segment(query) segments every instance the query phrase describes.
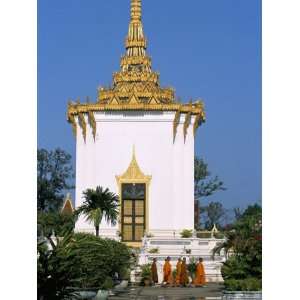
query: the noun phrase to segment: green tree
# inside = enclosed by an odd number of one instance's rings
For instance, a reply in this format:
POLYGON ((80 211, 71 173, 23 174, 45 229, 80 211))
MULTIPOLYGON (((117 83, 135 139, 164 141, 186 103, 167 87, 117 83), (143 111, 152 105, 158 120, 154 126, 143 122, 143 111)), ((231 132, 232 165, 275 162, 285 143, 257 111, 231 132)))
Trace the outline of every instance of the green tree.
POLYGON ((223 181, 220 180, 218 176, 212 177, 210 172, 208 169, 208 164, 204 162, 204 160, 199 158, 196 156, 194 160, 194 196, 196 200, 198 200, 203 197, 207 197, 213 195, 216 191, 227 190, 225 189, 223 181))
POLYGON ((99 236, 99 229, 103 216, 104 216, 107 222, 111 222, 115 226, 117 219, 118 215, 119 197, 115 194, 109 191, 108 187, 104 190, 101 186, 97 186, 95 190, 93 189, 88 189, 83 192, 84 199, 84 203, 78 208, 76 213, 79 215, 82 214, 86 216, 86 220, 93 223, 96 232, 96 236, 99 236))
POLYGON ((195 155, 194 164, 194 189, 195 211, 195 219, 194 217, 195 228, 198 229, 200 224, 199 225, 200 217, 200 199, 213 195, 215 192, 225 190, 224 183, 217 177, 219 176, 212 177, 210 172, 208 169, 208 164, 204 162, 204 160, 199 158, 195 155))
POLYGON ((59 148, 52 151, 49 151, 45 149, 38 149, 37 154, 37 208, 39 211, 50 212, 58 211, 58 210, 62 204, 64 196, 64 191, 69 190, 73 188, 72 182, 74 175, 71 163, 71 155, 65 151, 59 148))
POLYGON ((76 216, 73 214, 64 214, 56 212, 38 212, 37 219, 37 223, 40 237, 41 236, 42 236, 50 238, 53 234, 57 237, 62 237, 71 232, 73 232, 75 226, 76 216))
POLYGON ((226 213, 226 211, 223 206, 222 203, 218 202, 211 202, 206 206, 202 207, 202 208, 201 212, 204 218, 204 225, 206 229, 210 230, 214 225, 215 224, 220 228, 221 226, 221 222, 224 217, 226 213))

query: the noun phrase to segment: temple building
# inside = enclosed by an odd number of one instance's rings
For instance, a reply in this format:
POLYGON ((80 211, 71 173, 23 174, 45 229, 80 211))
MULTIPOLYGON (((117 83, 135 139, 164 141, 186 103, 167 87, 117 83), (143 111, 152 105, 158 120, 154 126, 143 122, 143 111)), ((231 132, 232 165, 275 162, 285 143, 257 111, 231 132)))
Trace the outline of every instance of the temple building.
MULTIPOLYGON (((204 106, 201 101, 182 103, 176 100, 174 89, 167 87, 161 87, 158 73, 152 70, 152 62, 146 51, 147 41, 143 30, 141 0, 131 0, 131 16, 125 46, 126 50, 121 59, 120 70, 113 74, 112 87, 99 87, 97 101, 84 103, 70 101, 68 105, 68 120, 71 124, 76 138, 76 191, 75 208, 83 204, 83 190, 103 186, 120 196, 120 212, 118 224, 114 226, 103 221, 100 227, 100 235, 112 238, 121 238, 122 241, 134 246, 141 246, 144 236, 153 236, 165 239, 179 237, 182 229, 194 229, 194 140, 197 129, 205 120, 204 106)), ((76 231, 94 233, 94 227, 82 217, 76 223, 76 231)))

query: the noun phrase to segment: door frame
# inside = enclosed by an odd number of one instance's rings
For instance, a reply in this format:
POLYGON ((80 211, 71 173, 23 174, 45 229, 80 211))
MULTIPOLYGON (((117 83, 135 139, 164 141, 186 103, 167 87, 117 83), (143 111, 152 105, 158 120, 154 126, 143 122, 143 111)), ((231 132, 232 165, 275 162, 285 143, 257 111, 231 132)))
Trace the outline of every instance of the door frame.
MULTIPOLYGON (((129 183, 131 185, 137 184, 141 184, 144 185, 144 198, 142 199, 130 199, 124 198, 123 200, 123 197, 120 199, 122 203, 121 208, 120 218, 121 220, 121 230, 122 242, 129 243, 140 243, 141 241, 142 240, 138 241, 134 240, 135 236, 135 226, 142 225, 143 225, 143 234, 145 233, 146 229, 147 216, 146 215, 146 184, 144 183, 129 183), (132 201, 132 212, 131 216, 132 220, 131 224, 132 228, 132 235, 133 239, 129 241, 125 240, 123 240, 123 232, 124 226, 129 225, 129 223, 124 223, 125 214, 124 213, 124 206, 123 208, 124 201, 132 201), (139 217, 143 217, 145 221, 141 224, 139 224, 135 222, 136 214, 136 204, 139 200, 143 202, 143 215, 137 216, 139 217)), ((121 192, 123 196, 123 185, 128 183, 122 183, 121 186, 121 192)))
MULTIPOLYGON (((152 179, 152 175, 145 175, 141 170, 137 161, 135 153, 135 149, 133 146, 133 152, 131 161, 126 171, 122 175, 116 176, 117 186, 118 184, 119 198, 119 216, 118 220, 119 226, 119 231, 122 235, 122 201, 123 203, 122 194, 122 184, 134 184, 132 183, 138 184, 140 183, 145 184, 145 220, 145 232, 148 233, 149 229, 149 187, 152 179)), ((141 242, 125 242, 128 246, 141 247, 141 242)))

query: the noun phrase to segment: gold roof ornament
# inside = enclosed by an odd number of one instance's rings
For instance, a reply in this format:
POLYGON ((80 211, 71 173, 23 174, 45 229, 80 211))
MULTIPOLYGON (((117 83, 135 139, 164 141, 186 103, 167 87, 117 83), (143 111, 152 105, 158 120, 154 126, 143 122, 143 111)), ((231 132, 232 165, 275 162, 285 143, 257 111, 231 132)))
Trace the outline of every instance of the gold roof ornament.
POLYGON ((214 225, 211 232, 214 233, 218 233, 219 232, 215 223, 214 225))
POLYGON ((127 169, 122 175, 118 176, 116 176, 116 179, 119 184, 123 182, 143 182, 149 183, 151 180, 152 176, 150 175, 145 175, 141 170, 137 161, 135 152, 135 148, 133 145, 133 150, 132 159, 127 169))
MULTIPOLYGON (((175 100, 175 93, 173 87, 161 88, 159 80, 159 73, 152 71, 152 63, 151 59, 147 54, 147 40, 144 34, 142 19, 142 7, 141 0, 131 0, 130 22, 125 43, 126 50, 124 56, 121 57, 120 70, 113 74, 113 83, 111 88, 101 87, 98 90, 97 103, 79 103, 81 102, 74 103, 70 102, 68 106, 68 121, 72 124, 74 135, 75 133, 76 122, 74 115, 78 116, 84 138, 86 138, 86 125, 81 114, 86 113, 91 121, 94 139, 96 134, 96 127, 94 123, 94 119, 91 113, 99 111, 122 111, 127 110, 150 111, 174 111, 180 113, 184 113, 196 116, 196 125, 194 122, 194 133, 200 124, 205 121, 205 115, 203 103, 198 101, 194 103, 186 104, 182 104, 175 100)), ((177 114, 174 126, 174 138, 175 140, 178 118, 177 114)))
POLYGON ((71 194, 69 193, 67 193, 66 198, 63 205, 61 210, 61 214, 73 214, 74 210, 73 204, 72 203, 71 194))

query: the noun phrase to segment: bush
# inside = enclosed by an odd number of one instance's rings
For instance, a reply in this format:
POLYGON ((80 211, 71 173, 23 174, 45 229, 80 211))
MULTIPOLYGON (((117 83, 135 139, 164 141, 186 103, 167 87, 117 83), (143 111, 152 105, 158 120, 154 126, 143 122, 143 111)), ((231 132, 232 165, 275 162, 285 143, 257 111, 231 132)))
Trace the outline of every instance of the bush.
POLYGON ((147 279, 151 279, 151 264, 146 264, 142 266, 141 267, 142 271, 141 273, 142 281, 146 280, 147 279))
POLYGON ((98 287, 105 281, 106 277, 113 277, 116 272, 119 274, 125 269, 130 267, 130 259, 131 257, 130 252, 127 246, 119 242, 113 240, 100 238, 89 234, 78 233, 74 235, 74 242, 70 246, 70 251, 74 251, 76 254, 77 260, 80 267, 80 274, 76 286, 81 288, 94 287, 98 287))
POLYGON ((101 287, 102 289, 107 290, 111 290, 113 288, 114 284, 114 283, 111 277, 106 277, 105 281, 104 282, 101 287))
POLYGON ((192 278, 194 278, 196 271, 197 266, 197 262, 195 258, 193 258, 195 257, 191 258, 189 264, 188 263, 187 268, 189 272, 190 273, 192 278))
POLYGON ((236 280, 248 278, 251 273, 251 266, 248 265, 243 257, 241 257, 231 256, 227 261, 223 263, 223 265, 221 269, 222 276, 224 280, 229 279, 236 279, 236 280))
POLYGON ((211 232, 197 232, 196 234, 197 238, 211 238, 211 232))
POLYGON ((180 232, 182 238, 191 238, 193 235, 193 230, 184 229, 181 233, 180 232))
POLYGON ((159 253, 159 249, 157 248, 153 248, 148 251, 148 252, 152 254, 156 254, 159 253))
POLYGON ((233 225, 232 230, 226 232, 226 240, 222 243, 216 246, 213 252, 218 253, 223 249, 229 258, 223 265, 221 270, 225 283, 226 289, 233 290, 241 290, 243 291, 252 290, 256 291, 261 289, 262 270, 262 244, 261 237, 262 233, 261 212, 261 207, 257 205, 249 206, 240 218, 233 225))
POLYGON ((245 279, 238 280, 236 279, 229 279, 224 281, 224 283, 226 290, 231 291, 261 291, 262 289, 262 281, 261 279, 253 278, 247 278, 245 279))
POLYGON ((222 239, 226 236, 222 233, 218 232, 214 233, 213 236, 217 239, 222 239))
POLYGON ((57 241, 56 245, 52 241, 52 250, 47 249, 41 244, 38 245, 38 290, 39 298, 44 297, 44 300, 64 299, 66 293, 70 293, 69 287, 82 288, 89 288, 93 287, 98 288, 104 285, 109 286, 108 278, 112 278, 116 272, 119 274, 130 267, 130 259, 131 257, 129 249, 126 245, 113 240, 105 239, 88 234, 77 233, 79 234, 69 234, 62 239, 57 241))
POLYGON ((71 289, 67 288, 73 285, 74 275, 79 272, 79 267, 76 261, 76 256, 74 252, 69 252, 66 246, 71 240, 71 235, 67 235, 62 241, 57 241, 57 246, 51 239, 51 250, 47 245, 47 240, 44 240, 38 243, 37 252, 38 250, 37 273, 37 289, 38 299, 49 300, 63 300, 74 295, 71 289))

